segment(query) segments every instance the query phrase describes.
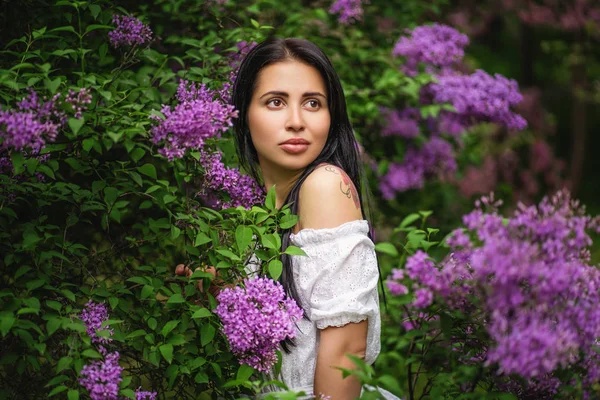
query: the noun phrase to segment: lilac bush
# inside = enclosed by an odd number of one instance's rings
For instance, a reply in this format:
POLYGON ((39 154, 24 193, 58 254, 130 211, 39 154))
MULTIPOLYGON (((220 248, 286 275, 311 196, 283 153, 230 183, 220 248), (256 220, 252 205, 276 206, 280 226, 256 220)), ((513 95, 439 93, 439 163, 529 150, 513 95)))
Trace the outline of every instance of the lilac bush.
POLYGON ((173 110, 169 105, 164 105, 161 111, 164 115, 164 119, 153 115, 153 119, 159 123, 152 128, 152 141, 156 144, 162 146, 159 150, 160 154, 166 157, 171 161, 176 158, 181 158, 188 149, 199 150, 203 149, 206 139, 217 137, 232 126, 232 119, 237 117, 237 112, 232 105, 227 104, 220 100, 217 92, 208 88, 203 84, 199 85, 193 82, 181 80, 176 97, 179 103, 173 110))
POLYGON ((499 374, 508 376, 513 374, 550 385, 552 372, 579 367, 586 373, 582 376, 584 389, 588 390, 600 380, 600 348, 596 339, 600 337, 600 269, 590 263, 591 231, 600 232, 600 217, 593 218, 585 214, 585 209, 564 190, 551 197, 546 197, 536 206, 519 205, 511 217, 505 219, 496 209, 502 204, 489 197, 477 202, 477 208, 463 217, 464 228, 455 229, 446 240, 451 253, 437 265, 424 251, 418 251, 407 259, 405 270, 396 270, 387 282, 392 294, 403 295, 408 287, 415 296, 410 308, 416 313, 435 303, 440 308, 473 316, 470 322, 489 335, 490 344, 483 352, 484 365, 497 366, 499 374), (478 304, 473 302, 474 297, 480 299, 478 304))
POLYGON ((110 43, 114 48, 139 46, 148 43, 152 40, 152 33, 151 29, 137 18, 130 16, 124 16, 114 15, 112 22, 117 26, 114 30, 108 33, 110 43))
POLYGON ((400 110, 381 108, 384 123, 381 136, 395 136, 406 142, 407 150, 402 162, 392 162, 387 173, 380 179, 380 189, 384 198, 393 199, 398 192, 423 188, 425 181, 432 178, 447 180, 457 171, 453 145, 443 137, 450 137, 459 149, 462 145, 462 137, 467 130, 481 123, 495 123, 510 130, 523 130, 527 125, 525 119, 512 110, 523 98, 515 81, 497 74, 493 77, 480 69, 469 75, 461 72, 458 64, 462 61, 465 46, 469 43, 467 36, 448 26, 435 23, 429 26, 421 26, 406 31, 406 35, 399 39, 392 52, 393 56, 404 58, 403 71, 409 76, 416 76, 421 65, 435 79, 421 88, 418 101, 421 106, 440 106, 436 113, 423 115, 417 107, 410 107, 400 110), (425 145, 418 145, 424 135, 429 139, 425 145), (447 104, 451 109, 440 107, 447 104))
POLYGON ((303 312, 293 299, 287 297, 281 284, 268 278, 251 278, 244 280, 243 287, 226 288, 220 292, 217 298, 219 304, 214 312, 219 316, 222 322, 222 330, 229 342, 232 353, 238 357, 240 363, 246 364, 262 372, 266 372, 274 365, 277 360, 276 352, 281 341, 295 336, 295 322, 302 318, 303 312))

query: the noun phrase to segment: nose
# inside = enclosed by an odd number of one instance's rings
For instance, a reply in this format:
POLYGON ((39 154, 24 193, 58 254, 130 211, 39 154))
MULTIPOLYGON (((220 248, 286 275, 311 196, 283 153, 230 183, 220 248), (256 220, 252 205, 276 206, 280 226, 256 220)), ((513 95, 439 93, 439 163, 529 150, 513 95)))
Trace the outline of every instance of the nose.
POLYGON ((288 113, 287 118, 285 126, 286 130, 291 131, 300 131, 304 130, 305 125, 302 114, 301 110, 297 109, 294 107, 288 107, 288 113))

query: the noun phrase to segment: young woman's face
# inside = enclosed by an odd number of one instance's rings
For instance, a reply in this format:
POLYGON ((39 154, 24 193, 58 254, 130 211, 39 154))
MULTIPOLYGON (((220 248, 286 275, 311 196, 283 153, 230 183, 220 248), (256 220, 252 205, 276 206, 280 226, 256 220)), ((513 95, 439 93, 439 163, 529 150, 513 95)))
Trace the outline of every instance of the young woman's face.
POLYGON ((260 166, 264 174, 282 170, 289 172, 302 170, 315 160, 325 146, 330 126, 330 118, 325 83, 319 72, 313 67, 299 61, 286 61, 272 64, 262 69, 257 78, 257 84, 248 109, 248 123, 253 144, 257 152, 260 166))

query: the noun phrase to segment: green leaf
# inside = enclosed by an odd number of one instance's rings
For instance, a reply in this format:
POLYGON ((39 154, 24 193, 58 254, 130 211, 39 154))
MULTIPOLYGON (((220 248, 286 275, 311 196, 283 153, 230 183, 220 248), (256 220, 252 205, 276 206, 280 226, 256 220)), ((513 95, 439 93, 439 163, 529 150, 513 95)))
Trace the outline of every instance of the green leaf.
POLYGON ((130 339, 145 335, 146 333, 146 331, 142 329, 139 329, 135 331, 130 333, 126 336, 126 339, 130 339))
POLYGON ((275 186, 274 184, 268 192, 265 201, 265 206, 268 210, 273 211, 275 210, 276 206, 276 195, 275 186))
POLYGON ((275 234, 268 234, 262 236, 262 243, 264 247, 276 250, 279 250, 281 246, 281 242, 279 236, 275 234))
POLYGON ((180 321, 175 320, 171 320, 165 324, 161 332, 164 337, 166 338, 169 333, 174 329, 175 329, 180 322, 180 321))
POLYGON ((382 243, 377 243, 375 246, 375 250, 379 252, 393 256, 398 256, 399 254, 395 246, 390 243, 386 242, 380 242, 382 243))
POLYGON ((199 231, 196 237, 194 244, 195 247, 205 244, 212 241, 212 239, 207 236, 204 232, 200 231, 199 231))
POLYGON ((164 344, 159 347, 160 351, 166 361, 167 361, 170 365, 173 359, 173 345, 169 344, 164 344))
POLYGON ((241 381, 248 381, 250 377, 251 377, 255 370, 251 367, 245 364, 241 364, 239 368, 236 375, 236 380, 241 381))
POLYGON ((268 267, 269 274, 273 280, 278 280, 281 275, 283 267, 283 265, 281 261, 277 259, 274 259, 269 262, 268 267))
POLYGON ((93 349, 84 349, 86 350, 82 351, 81 355, 88 358, 102 358, 102 356, 100 353, 93 349))
POLYGON ((56 369, 56 373, 59 373, 72 365, 73 361, 73 358, 68 356, 64 356, 66 357, 63 357, 58 361, 56 369))
POLYGON ((22 152, 12 152, 10 156, 11 156, 11 159, 15 173, 16 174, 20 174, 24 172, 25 158, 22 152))
MULTIPOLYGON (((54 32, 58 32, 65 31, 73 33, 79 36, 79 35, 75 30, 73 26, 68 25, 66 26, 58 27, 48 31, 49 33, 54 32)), ((58 5, 60 5, 58 4, 63 2, 59 2, 55 4, 58 5)), ((71 3, 69 2, 64 2, 67 3, 71 3)))
POLYGON ((404 228, 416 221, 420 219, 421 217, 419 214, 413 213, 411 214, 410 214, 403 219, 399 226, 400 228, 404 228))
POLYGON ((48 397, 50 397, 55 396, 53 395, 66 391, 68 388, 66 386, 62 385, 53 389, 48 395, 48 397))
POLYGON ((26 273, 31 270, 31 267, 29 266, 20 266, 15 273, 14 279, 17 280, 26 273))
POLYGON ((72 301, 73 302, 75 302, 75 297, 73 293, 69 290, 67 289, 63 289, 59 292, 62 294, 68 299, 72 301))
POLYGON ((298 216, 296 215, 286 215, 282 217, 280 221, 279 226, 281 229, 289 229, 293 227, 297 224, 298 220, 298 216))
POLYGON ((211 317, 213 315, 211 311, 210 311, 206 308, 202 308, 197 310, 196 310, 192 316, 192 318, 196 319, 199 318, 211 317))
POLYGON ((154 179, 157 179, 157 175, 155 166, 151 164, 147 163, 140 167, 137 167, 138 172, 139 172, 154 179))
POLYGON ((44 80, 44 84, 47 89, 54 95, 57 91, 57 90, 61 83, 61 78, 59 77, 53 80, 47 79, 44 80))
POLYGON ((129 388, 125 388, 120 391, 120 394, 130 399, 136 399, 136 395, 134 391, 133 390, 129 388))
POLYGON ((68 123, 69 126, 74 134, 75 135, 77 135, 79 131, 84 124, 86 120, 82 117, 83 118, 69 118, 68 123))
POLYGON ((94 19, 97 19, 98 16, 101 11, 101 7, 98 5, 94 4, 91 4, 87 6, 94 19))
POLYGON ((62 321, 58 318, 52 318, 47 321, 46 326, 47 335, 50 336, 55 332, 56 332, 62 323, 62 321))
POLYGON ((144 285, 142 289, 140 298, 142 299, 142 300, 150 297, 154 292, 154 287, 150 285, 144 285))
POLYGON ((75 389, 70 389, 67 395, 68 400, 78 400, 79 398, 79 391, 75 389))
POLYGON ((105 25, 93 24, 88 26, 87 26, 85 31, 84 34, 84 35, 92 31, 99 29, 114 29, 114 27, 113 26, 105 25))
POLYGON ((48 300, 47 299, 46 304, 48 307, 57 311, 60 311, 62 307, 62 305, 60 302, 51 300, 48 300))
POLYGON ((236 261, 240 261, 241 259, 240 257, 229 250, 225 249, 217 249, 216 252, 232 260, 236 261))
POLYGON ((137 163, 145 154, 145 150, 141 149, 142 148, 136 147, 130 154, 130 156, 133 161, 137 163))
POLYGON ((183 303, 186 301, 180 293, 175 293, 177 294, 172 295, 167 302, 169 304, 176 304, 183 303))
POLYGON ((118 306, 119 302, 119 298, 115 297, 110 297, 108 300, 112 310, 113 310, 118 306))
POLYGON ((239 225, 236 229, 235 234, 236 243, 239 251, 241 253, 246 249, 252 240, 252 229, 247 226, 243 225, 239 225))
POLYGON ((15 322, 16 322, 16 318, 15 318, 11 315, 4 315, 0 317, 0 333, 1 331, 3 337, 7 337, 6 336, 15 322))
POLYGON ((118 143, 121 139, 123 136, 123 132, 121 131, 117 132, 107 131, 107 135, 112 139, 114 143, 118 143))
POLYGON ((104 190, 104 199, 107 205, 112 205, 118 197, 119 193, 118 189, 114 187, 106 187, 104 190))
POLYGON ((307 256, 307 254, 301 248, 291 245, 287 247, 284 253, 290 255, 296 255, 303 256, 307 256))
POLYGON ((212 341, 215 335, 216 331, 215 327, 213 325, 209 324, 204 324, 201 328, 200 335, 201 333, 201 346, 205 346, 212 341))

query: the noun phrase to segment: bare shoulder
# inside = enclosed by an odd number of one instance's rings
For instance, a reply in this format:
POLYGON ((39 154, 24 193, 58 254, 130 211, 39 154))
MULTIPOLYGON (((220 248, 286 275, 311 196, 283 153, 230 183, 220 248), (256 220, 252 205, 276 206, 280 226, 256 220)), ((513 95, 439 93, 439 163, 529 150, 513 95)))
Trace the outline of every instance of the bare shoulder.
POLYGON ((302 227, 315 229, 335 227, 343 223, 358 219, 362 219, 362 215, 358 193, 354 184, 344 170, 331 164, 323 164, 318 167, 307 177, 300 190, 299 197, 299 211, 302 227))

